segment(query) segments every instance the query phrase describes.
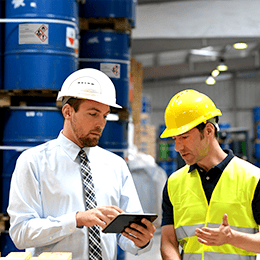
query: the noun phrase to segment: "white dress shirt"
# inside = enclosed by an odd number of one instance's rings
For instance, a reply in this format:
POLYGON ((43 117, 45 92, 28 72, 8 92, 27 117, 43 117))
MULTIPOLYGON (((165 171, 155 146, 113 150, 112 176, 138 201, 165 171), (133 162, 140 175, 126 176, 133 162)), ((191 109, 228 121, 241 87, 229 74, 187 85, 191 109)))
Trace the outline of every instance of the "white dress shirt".
MULTIPOLYGON (((8 212, 11 224, 9 232, 13 241, 18 248, 31 252, 34 257, 43 252, 72 252, 73 259, 78 260, 88 259, 88 231, 86 227, 76 228, 76 212, 85 210, 83 190, 80 169, 79 147, 60 133, 57 139, 29 149, 23 152, 18 159, 12 176, 8 212)), ((116 205, 126 212, 141 213, 142 209, 128 166, 122 158, 97 146, 90 148, 84 148, 89 160, 95 188, 97 202, 97 206, 116 205)), ((118 243, 122 249, 136 255, 150 250, 152 243, 143 249, 136 247, 133 242, 119 234, 105 234, 101 232, 103 260, 113 260, 117 258, 116 248, 118 243)))

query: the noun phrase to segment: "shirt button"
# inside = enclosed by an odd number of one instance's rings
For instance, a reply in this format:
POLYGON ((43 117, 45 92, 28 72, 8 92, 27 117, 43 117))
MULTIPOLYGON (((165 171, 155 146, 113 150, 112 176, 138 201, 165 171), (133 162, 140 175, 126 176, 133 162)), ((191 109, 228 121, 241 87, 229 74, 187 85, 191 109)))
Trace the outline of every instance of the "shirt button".
POLYGON ((48 238, 51 240, 52 238, 53 237, 48 238))
POLYGON ((70 228, 71 233, 72 232, 72 228, 70 228))
POLYGON ((208 176, 207 175, 206 180, 209 180, 211 178, 208 176))

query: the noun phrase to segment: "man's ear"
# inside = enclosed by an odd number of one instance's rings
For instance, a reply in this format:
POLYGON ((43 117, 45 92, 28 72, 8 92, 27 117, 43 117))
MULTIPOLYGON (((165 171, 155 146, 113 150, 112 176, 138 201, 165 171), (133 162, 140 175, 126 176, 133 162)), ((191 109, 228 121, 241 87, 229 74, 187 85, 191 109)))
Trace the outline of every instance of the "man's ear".
POLYGON ((71 117, 72 111, 73 108, 68 104, 65 104, 62 108, 62 113, 65 119, 69 119, 71 117))
POLYGON ((205 130, 207 135, 212 134, 214 135, 215 131, 215 128, 213 124, 209 123, 207 123, 205 127, 205 130))

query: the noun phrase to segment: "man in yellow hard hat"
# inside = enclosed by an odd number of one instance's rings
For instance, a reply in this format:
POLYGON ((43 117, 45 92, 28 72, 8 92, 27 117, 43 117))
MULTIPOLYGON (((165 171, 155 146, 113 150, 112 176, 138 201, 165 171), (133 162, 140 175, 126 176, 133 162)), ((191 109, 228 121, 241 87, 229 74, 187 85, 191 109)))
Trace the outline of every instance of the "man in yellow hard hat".
POLYGON ((235 156, 231 150, 222 150, 217 139, 218 133, 218 118, 222 114, 209 97, 194 90, 185 90, 176 94, 170 101, 165 112, 166 130, 162 133, 161 138, 172 137, 175 141, 175 148, 187 164, 169 176, 163 192, 163 212, 161 246, 161 255, 164 260, 189 259, 222 260, 230 259, 235 260, 248 259, 256 259, 256 253, 260 253, 260 235, 259 231, 260 217, 260 169, 250 163, 235 156), (179 246, 183 247, 180 255, 179 246))

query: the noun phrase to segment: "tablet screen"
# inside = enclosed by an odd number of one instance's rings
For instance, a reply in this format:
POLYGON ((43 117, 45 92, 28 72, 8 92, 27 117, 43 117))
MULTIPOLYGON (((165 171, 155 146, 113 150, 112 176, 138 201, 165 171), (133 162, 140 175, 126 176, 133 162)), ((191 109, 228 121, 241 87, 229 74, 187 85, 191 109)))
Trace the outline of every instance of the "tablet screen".
POLYGON ((145 218, 152 222, 159 216, 157 214, 149 213, 138 214, 126 213, 121 213, 110 222, 102 231, 102 232, 107 233, 122 233, 126 227, 130 226, 131 223, 136 223, 140 225, 145 225, 141 223, 141 221, 144 217, 145 218))

